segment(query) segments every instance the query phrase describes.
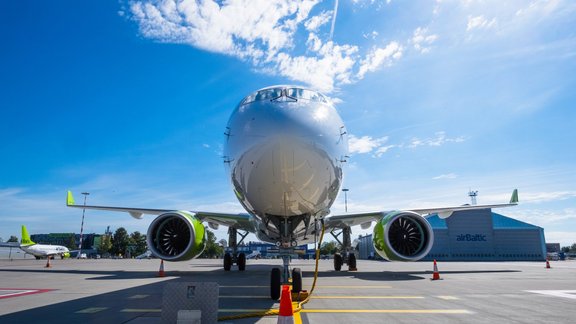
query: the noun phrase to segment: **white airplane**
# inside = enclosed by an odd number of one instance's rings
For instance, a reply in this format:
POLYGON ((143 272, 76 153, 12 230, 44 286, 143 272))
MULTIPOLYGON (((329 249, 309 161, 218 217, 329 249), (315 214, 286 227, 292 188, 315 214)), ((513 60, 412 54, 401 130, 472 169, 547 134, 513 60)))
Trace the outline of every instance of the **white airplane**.
POLYGON ((276 243, 283 258, 283 267, 271 269, 271 297, 277 300, 280 294, 280 285, 292 279, 293 291, 301 291, 301 270, 295 267, 290 273, 289 256, 296 245, 316 242, 324 226, 342 244, 344 253, 334 255, 334 268, 338 272, 345 262, 351 270, 356 268, 356 259, 352 251, 351 226, 359 225, 365 230, 375 221, 373 240, 375 249, 384 259, 396 261, 416 261, 426 256, 433 244, 433 230, 422 214, 438 213, 444 219, 456 211, 514 206, 518 200, 516 189, 508 204, 463 206, 407 210, 394 210, 332 215, 330 209, 340 191, 348 149, 347 131, 339 115, 328 98, 316 91, 296 86, 273 86, 258 90, 244 98, 232 113, 225 131, 225 153, 224 162, 227 166, 235 195, 247 213, 232 214, 228 213, 138 208, 76 205, 70 191, 66 203, 69 207, 126 212, 138 220, 145 214, 158 215, 151 223, 147 232, 147 245, 154 255, 166 261, 190 260, 201 254, 205 245, 205 230, 203 223, 216 230, 220 224, 229 228, 229 243, 233 252, 224 256, 224 270, 229 271, 234 263, 241 272, 246 268, 246 254, 237 252, 237 246, 250 231, 262 241, 276 243))
POLYGON ((0 247, 18 247, 25 252, 32 255, 37 259, 60 256, 62 259, 70 257, 70 253, 68 248, 63 246, 58 245, 54 245, 38 244, 31 240, 27 230, 26 226, 22 225, 22 233, 21 242, 19 245, 17 242, 11 243, 0 243, 0 247))

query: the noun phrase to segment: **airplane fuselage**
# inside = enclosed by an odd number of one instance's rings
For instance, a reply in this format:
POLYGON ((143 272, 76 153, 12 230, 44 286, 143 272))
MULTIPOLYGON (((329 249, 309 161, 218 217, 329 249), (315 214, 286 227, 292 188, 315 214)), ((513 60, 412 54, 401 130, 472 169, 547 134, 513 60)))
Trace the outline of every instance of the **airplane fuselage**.
POLYGON ((326 97, 315 91, 293 86, 276 86, 259 90, 245 98, 236 108, 231 116, 226 129, 225 148, 225 161, 229 166, 230 176, 236 196, 245 209, 256 217, 258 230, 256 234, 261 240, 286 244, 297 242, 300 244, 315 239, 311 233, 317 220, 329 214, 330 209, 340 190, 343 173, 342 168, 348 149, 346 129, 337 111, 326 97))
POLYGON ((20 247, 23 251, 36 257, 40 257, 53 256, 57 255, 62 257, 69 256, 69 249, 63 246, 55 245, 38 244, 28 245, 29 246, 21 245, 20 247))

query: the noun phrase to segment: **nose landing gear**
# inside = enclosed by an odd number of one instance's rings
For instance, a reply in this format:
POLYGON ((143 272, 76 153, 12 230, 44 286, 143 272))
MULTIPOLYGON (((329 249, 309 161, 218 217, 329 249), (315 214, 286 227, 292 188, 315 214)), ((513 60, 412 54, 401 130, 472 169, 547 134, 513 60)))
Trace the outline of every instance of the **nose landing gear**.
POLYGON ((302 289, 302 273, 300 268, 293 268, 290 273, 289 265, 291 256, 294 252, 294 248, 280 248, 279 254, 282 258, 283 262, 283 266, 282 269, 277 267, 271 270, 270 292, 270 296, 272 300, 278 300, 280 296, 281 289, 281 285, 286 284, 292 284, 292 293, 299 293, 302 289))

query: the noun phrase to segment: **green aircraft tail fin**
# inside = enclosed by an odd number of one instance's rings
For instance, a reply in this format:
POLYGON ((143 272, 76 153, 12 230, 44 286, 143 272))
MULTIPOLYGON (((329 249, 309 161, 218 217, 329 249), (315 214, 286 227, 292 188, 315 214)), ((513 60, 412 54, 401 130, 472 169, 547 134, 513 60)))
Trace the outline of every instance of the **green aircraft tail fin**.
POLYGON ((22 225, 22 231, 21 244, 24 245, 31 245, 36 244, 30 238, 29 234, 25 225, 22 225))
POLYGON ((518 191, 519 190, 515 189, 514 190, 511 197, 510 202, 512 204, 518 203, 519 201, 518 195, 518 191))
POLYGON ((67 200, 66 202, 67 206, 71 206, 75 205, 75 201, 71 191, 68 191, 67 194, 67 200))

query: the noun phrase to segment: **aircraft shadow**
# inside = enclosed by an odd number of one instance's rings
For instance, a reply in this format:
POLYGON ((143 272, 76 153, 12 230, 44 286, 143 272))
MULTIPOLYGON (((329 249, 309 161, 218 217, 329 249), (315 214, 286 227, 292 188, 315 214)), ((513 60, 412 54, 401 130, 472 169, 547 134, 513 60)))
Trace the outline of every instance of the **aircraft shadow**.
MULTIPOLYGON (((351 277, 363 280, 388 281, 403 281, 429 279, 433 273, 432 271, 376 271, 369 272, 365 271, 347 271, 344 266, 342 271, 326 270, 321 270, 317 273, 319 278, 351 277)), ((0 269, 0 272, 37 273, 55 273, 75 275, 92 275, 96 276, 84 280, 124 280, 150 278, 157 276, 158 271, 117 271, 95 270, 69 270, 47 269, 0 269)), ((265 284, 269 284, 268 280, 271 269, 281 265, 256 265, 247 265, 246 271, 242 272, 238 271, 236 267, 232 267, 232 271, 226 272, 222 269, 202 271, 165 271, 166 277, 185 278, 183 279, 196 278, 200 273, 203 278, 213 278, 222 281, 222 276, 233 279, 236 282, 246 276, 254 276, 267 278, 265 284)), ((441 271, 442 275, 456 274, 509 273, 522 272, 518 270, 460 270, 458 271, 441 271)), ((314 271, 302 271, 304 279, 314 277, 314 271)), ((193 265, 192 268, 214 268, 214 265, 193 265)))

